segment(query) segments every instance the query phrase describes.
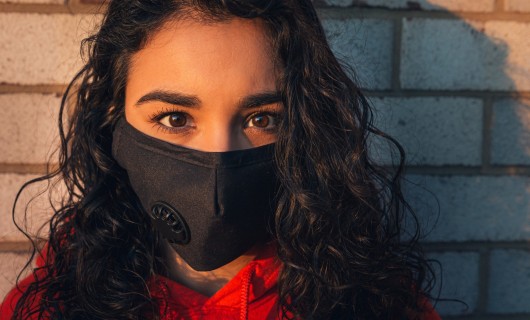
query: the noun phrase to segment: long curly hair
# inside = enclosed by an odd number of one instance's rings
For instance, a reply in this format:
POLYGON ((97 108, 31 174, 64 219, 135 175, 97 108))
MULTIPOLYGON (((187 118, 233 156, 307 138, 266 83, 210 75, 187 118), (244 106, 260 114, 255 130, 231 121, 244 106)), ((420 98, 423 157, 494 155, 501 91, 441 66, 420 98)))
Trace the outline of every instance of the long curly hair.
POLYGON ((150 295, 146 282, 151 276, 165 273, 160 239, 130 186, 126 173, 111 156, 112 131, 119 117, 123 115, 126 80, 131 55, 145 46, 151 36, 171 19, 193 18, 205 23, 219 23, 237 17, 248 19, 262 19, 273 49, 272 54, 282 71, 279 82, 285 114, 279 128, 275 160, 281 184, 279 202, 275 214, 273 236, 278 244, 278 256, 282 263, 278 284, 282 317, 286 318, 321 319, 418 319, 433 286, 433 272, 418 243, 420 232, 416 216, 404 199, 401 189, 404 154, 398 143, 374 127, 370 104, 354 82, 350 66, 335 59, 311 0, 116 0, 109 3, 99 31, 81 42, 86 63, 68 86, 61 103, 59 125, 61 143, 58 167, 40 178, 27 182, 20 190, 37 181, 58 179, 66 186, 67 196, 49 221, 49 235, 45 265, 33 271, 37 279, 27 288, 16 305, 14 319, 23 319, 36 314, 41 318, 66 319, 129 319, 160 318, 158 304, 150 295), (386 139, 394 146, 400 156, 397 164, 390 168, 377 164, 368 153, 371 137, 386 139), (407 225, 408 237, 404 237, 403 221, 407 216, 414 226, 407 225), (33 301, 38 294, 42 298, 35 308, 33 301), (68 110, 70 116, 64 125, 62 119, 68 110))

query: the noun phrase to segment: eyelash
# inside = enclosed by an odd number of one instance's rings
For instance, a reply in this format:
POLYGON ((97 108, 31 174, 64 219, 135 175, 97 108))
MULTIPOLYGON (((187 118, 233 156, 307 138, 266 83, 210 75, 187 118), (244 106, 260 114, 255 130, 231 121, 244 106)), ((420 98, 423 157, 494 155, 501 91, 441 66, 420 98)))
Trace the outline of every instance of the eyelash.
POLYGON ((161 124, 159 121, 165 117, 172 114, 177 113, 181 113, 187 116, 189 115, 183 110, 179 109, 175 107, 173 108, 165 107, 164 109, 156 112, 150 115, 148 121, 153 124, 153 127, 165 133, 180 133, 185 134, 188 129, 185 127, 180 128, 170 127, 161 124))
MULTIPOLYGON (((165 107, 165 108, 150 115, 148 121, 154 125, 157 129, 165 133, 180 134, 186 134, 190 128, 186 127, 169 127, 164 125, 160 123, 160 120, 167 116, 177 113, 181 113, 187 117, 189 117, 188 113, 183 110, 176 107, 165 107)), ((277 127, 279 122, 282 118, 282 113, 277 111, 276 109, 270 106, 265 106, 247 116, 246 119, 245 124, 254 117, 258 115, 267 115, 272 117, 274 122, 277 124, 275 127, 268 129, 259 129, 263 131, 271 132, 275 131, 277 127)))
POLYGON ((272 133, 276 131, 278 127, 279 123, 282 119, 283 115, 283 113, 277 111, 277 109, 271 106, 263 106, 263 107, 247 116, 245 121, 245 125, 253 118, 259 115, 271 116, 272 119, 275 124, 275 126, 271 128, 261 129, 256 129, 263 131, 272 133))

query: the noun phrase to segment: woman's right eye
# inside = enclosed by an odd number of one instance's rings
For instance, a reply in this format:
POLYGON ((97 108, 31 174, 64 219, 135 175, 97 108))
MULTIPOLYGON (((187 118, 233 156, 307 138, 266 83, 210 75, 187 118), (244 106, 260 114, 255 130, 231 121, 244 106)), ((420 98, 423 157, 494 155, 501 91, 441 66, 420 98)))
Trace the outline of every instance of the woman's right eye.
POLYGON ((162 131, 168 133, 183 133, 192 127, 193 127, 193 122, 191 117, 187 113, 179 111, 171 111, 167 110, 153 115, 150 118, 149 122, 153 123, 153 126, 162 131))
POLYGON ((160 123, 168 127, 176 128, 185 126, 187 122, 187 118, 186 114, 179 112, 177 113, 172 113, 161 118, 159 120, 160 123))

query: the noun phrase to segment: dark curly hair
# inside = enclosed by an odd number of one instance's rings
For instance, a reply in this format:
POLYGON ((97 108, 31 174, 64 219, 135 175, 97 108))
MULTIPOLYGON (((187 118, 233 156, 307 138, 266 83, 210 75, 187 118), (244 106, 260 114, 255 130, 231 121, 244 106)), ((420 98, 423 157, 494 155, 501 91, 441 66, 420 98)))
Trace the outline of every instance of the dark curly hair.
POLYGON ((369 102, 354 83, 351 68, 333 55, 311 0, 110 0, 99 31, 81 42, 86 63, 68 86, 61 103, 59 125, 61 146, 58 168, 39 178, 28 182, 19 190, 37 181, 57 179, 66 185, 67 197, 50 218, 46 261, 44 266, 34 270, 37 280, 30 284, 16 304, 14 319, 24 319, 33 314, 56 319, 139 319, 160 317, 157 302, 150 295, 145 281, 154 275, 165 273, 159 237, 131 188, 125 171, 119 167, 111 155, 112 131, 119 117, 123 115, 126 80, 131 55, 145 46, 151 36, 171 19, 191 18, 206 23, 218 23, 235 18, 262 19, 273 48, 275 61, 282 68, 279 83, 285 114, 279 128, 275 160, 281 183, 279 203, 275 215, 273 235, 278 244, 278 256, 283 265, 278 279, 282 316, 307 319, 418 319, 433 286, 433 272, 418 243, 420 233, 418 221, 402 195, 401 187, 404 153, 399 144, 372 125, 372 113, 369 102), (379 165, 368 155, 370 137, 383 138, 392 143, 399 155, 399 162, 391 168, 379 165), (408 236, 404 237, 403 223, 405 216, 411 217, 415 228, 407 228, 408 236), (74 102, 65 126, 62 121, 71 97, 74 102), (36 307, 32 302, 38 293, 42 298, 36 307))

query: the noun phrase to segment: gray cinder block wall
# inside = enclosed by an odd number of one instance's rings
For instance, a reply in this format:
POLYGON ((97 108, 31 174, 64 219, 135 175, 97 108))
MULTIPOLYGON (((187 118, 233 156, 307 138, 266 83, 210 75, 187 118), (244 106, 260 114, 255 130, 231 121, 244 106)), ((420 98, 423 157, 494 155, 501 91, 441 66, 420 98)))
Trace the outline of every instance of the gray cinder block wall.
MULTIPOLYGON (((440 302, 437 307, 446 319, 530 319, 530 0, 314 0, 336 56, 352 65, 376 110, 376 124, 399 140, 407 152, 407 196, 421 218, 427 236, 423 241, 431 257, 439 260, 443 266, 441 296, 464 300, 469 307, 456 303, 440 302)), ((80 66, 79 41, 94 29, 101 17, 95 13, 97 0, 0 0, 0 299, 13 284, 17 269, 25 262, 28 242, 11 223, 11 205, 19 186, 26 180, 44 172, 57 138, 56 118, 61 96, 66 84, 80 66)), ((45 204, 37 202, 30 210, 34 218, 29 223, 32 230, 49 214, 45 204)))

